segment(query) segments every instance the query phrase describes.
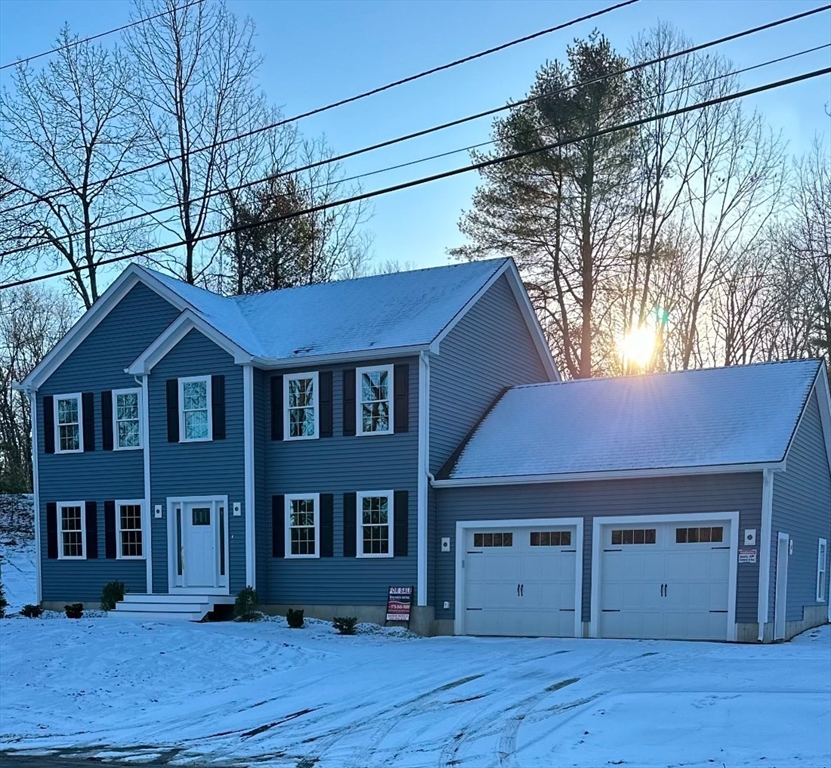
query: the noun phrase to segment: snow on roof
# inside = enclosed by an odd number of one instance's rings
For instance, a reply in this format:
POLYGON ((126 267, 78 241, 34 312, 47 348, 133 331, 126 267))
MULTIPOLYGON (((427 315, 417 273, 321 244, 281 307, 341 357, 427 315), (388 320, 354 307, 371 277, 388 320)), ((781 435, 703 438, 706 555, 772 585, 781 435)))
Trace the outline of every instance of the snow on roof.
POLYGON ((220 332, 253 355, 264 358, 289 359, 430 344, 507 261, 503 258, 347 280, 235 297, 224 297, 151 270, 152 274, 191 305, 200 315, 220 332))
POLYGON ((812 359, 680 372, 518 386, 507 390, 475 430, 453 466, 440 479, 458 479, 545 475, 765 463, 782 461, 822 362, 812 359))

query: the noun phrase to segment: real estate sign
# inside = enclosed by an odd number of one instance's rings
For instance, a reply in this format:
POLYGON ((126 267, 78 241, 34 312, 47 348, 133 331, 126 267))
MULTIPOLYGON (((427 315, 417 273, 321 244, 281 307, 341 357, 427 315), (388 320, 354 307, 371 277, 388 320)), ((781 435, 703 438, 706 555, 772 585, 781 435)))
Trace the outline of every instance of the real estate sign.
POLYGON ((409 624, 410 620, 412 600, 414 589, 412 586, 404 587, 398 587, 390 586, 388 592, 388 596, 386 616, 386 621, 401 621, 409 624))

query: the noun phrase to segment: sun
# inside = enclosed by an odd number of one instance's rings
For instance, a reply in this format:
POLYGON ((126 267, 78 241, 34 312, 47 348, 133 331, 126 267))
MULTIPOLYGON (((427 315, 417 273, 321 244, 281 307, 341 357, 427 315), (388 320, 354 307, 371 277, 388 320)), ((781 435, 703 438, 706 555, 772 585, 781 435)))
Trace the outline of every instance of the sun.
POLYGON ((654 358, 657 337, 655 329, 645 325, 641 325, 625 334, 618 340, 618 350, 626 369, 634 368, 643 370, 649 367, 654 358))

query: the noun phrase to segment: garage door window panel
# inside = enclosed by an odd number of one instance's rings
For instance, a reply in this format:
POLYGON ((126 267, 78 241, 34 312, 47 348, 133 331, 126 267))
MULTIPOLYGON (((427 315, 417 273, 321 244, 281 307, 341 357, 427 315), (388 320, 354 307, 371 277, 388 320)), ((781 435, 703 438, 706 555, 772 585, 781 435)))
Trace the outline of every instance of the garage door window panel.
POLYGON ((530 534, 530 547, 548 547, 571 546, 571 531, 532 531, 530 534))
POLYGON ((474 533, 474 547, 479 548, 502 547, 513 547, 513 532, 500 532, 490 533, 474 533))
POLYGON ((614 545, 631 545, 656 544, 656 529, 650 528, 648 529, 613 529, 611 532, 611 543, 614 545))
POLYGON ((724 530, 722 526, 715 526, 711 527, 676 528, 676 543, 683 544, 688 543, 692 544, 699 543, 719 543, 723 542, 723 532, 724 530))

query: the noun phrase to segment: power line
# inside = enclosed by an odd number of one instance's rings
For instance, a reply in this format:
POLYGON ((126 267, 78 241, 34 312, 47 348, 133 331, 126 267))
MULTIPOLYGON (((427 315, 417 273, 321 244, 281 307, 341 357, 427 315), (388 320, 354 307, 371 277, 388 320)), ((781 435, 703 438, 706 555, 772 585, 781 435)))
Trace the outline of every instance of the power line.
MULTIPOLYGON (((831 73, 831 66, 789 78, 661 113, 603 129, 577 137, 490 159, 418 179, 314 206, 287 214, 202 235, 192 239, 194 243, 287 220, 395 192, 522 158, 624 130, 628 130, 639 126, 786 86, 831 73)), ((126 260, 144 257, 185 245, 189 241, 180 241, 100 261, 95 266, 101 266, 126 260)), ((0 286, 0 290, 37 282, 45 279, 74 273, 76 269, 69 268, 19 280, 0 286)))
MULTIPOLYGON (((112 175, 106 179, 107 183, 126 176, 156 168, 193 154, 205 151, 304 119, 394 88, 506 49, 511 47, 598 17, 640 1, 641 0, 624 0, 614 5, 508 42, 392 82, 358 94, 252 130, 205 145, 174 156, 162 159, 131 170, 112 175)), ((43 198, 52 197, 74 191, 71 186, 50 190, 42 194, 43 198)), ((0 211, 5 213, 39 202, 30 201, 0 211)), ((87 184, 92 187, 105 181, 100 179, 87 184)))
MULTIPOLYGON (((410 134, 392 140, 292 169, 208 193, 192 199, 192 203, 259 185, 324 165, 336 162, 408 139, 417 134, 410 134)), ((126 223, 179 208, 178 202, 160 208, 97 224, 88 228, 60 235, 50 240, 20 246, 0 253, 1 258, 52 245, 54 240, 64 240, 90 232, 126 223)), ((789 54, 671 89, 664 94, 669 95, 768 66, 831 47, 831 42, 789 54)), ((493 144, 494 140, 489 140, 340 179, 338 183, 344 183, 434 160, 493 144)), ((567 89, 560 90, 497 108, 490 112, 501 111, 558 94, 567 89)), ((626 103, 621 103, 596 114, 600 115, 642 103, 649 98, 645 97, 626 103)), ((324 184, 310 187, 307 191, 314 191, 328 186, 324 184)), ((635 65, 641 68, 656 61, 635 65)), ((437 128, 425 129, 431 133, 437 128)))
POLYGON ((51 54, 55 53, 104 37, 159 18, 203 2, 203 0, 195 0, 182 6, 162 12, 153 16, 147 17, 107 31, 82 39, 76 40, 61 46, 21 59, 0 66, 0 70, 2 70, 32 61, 51 54))

